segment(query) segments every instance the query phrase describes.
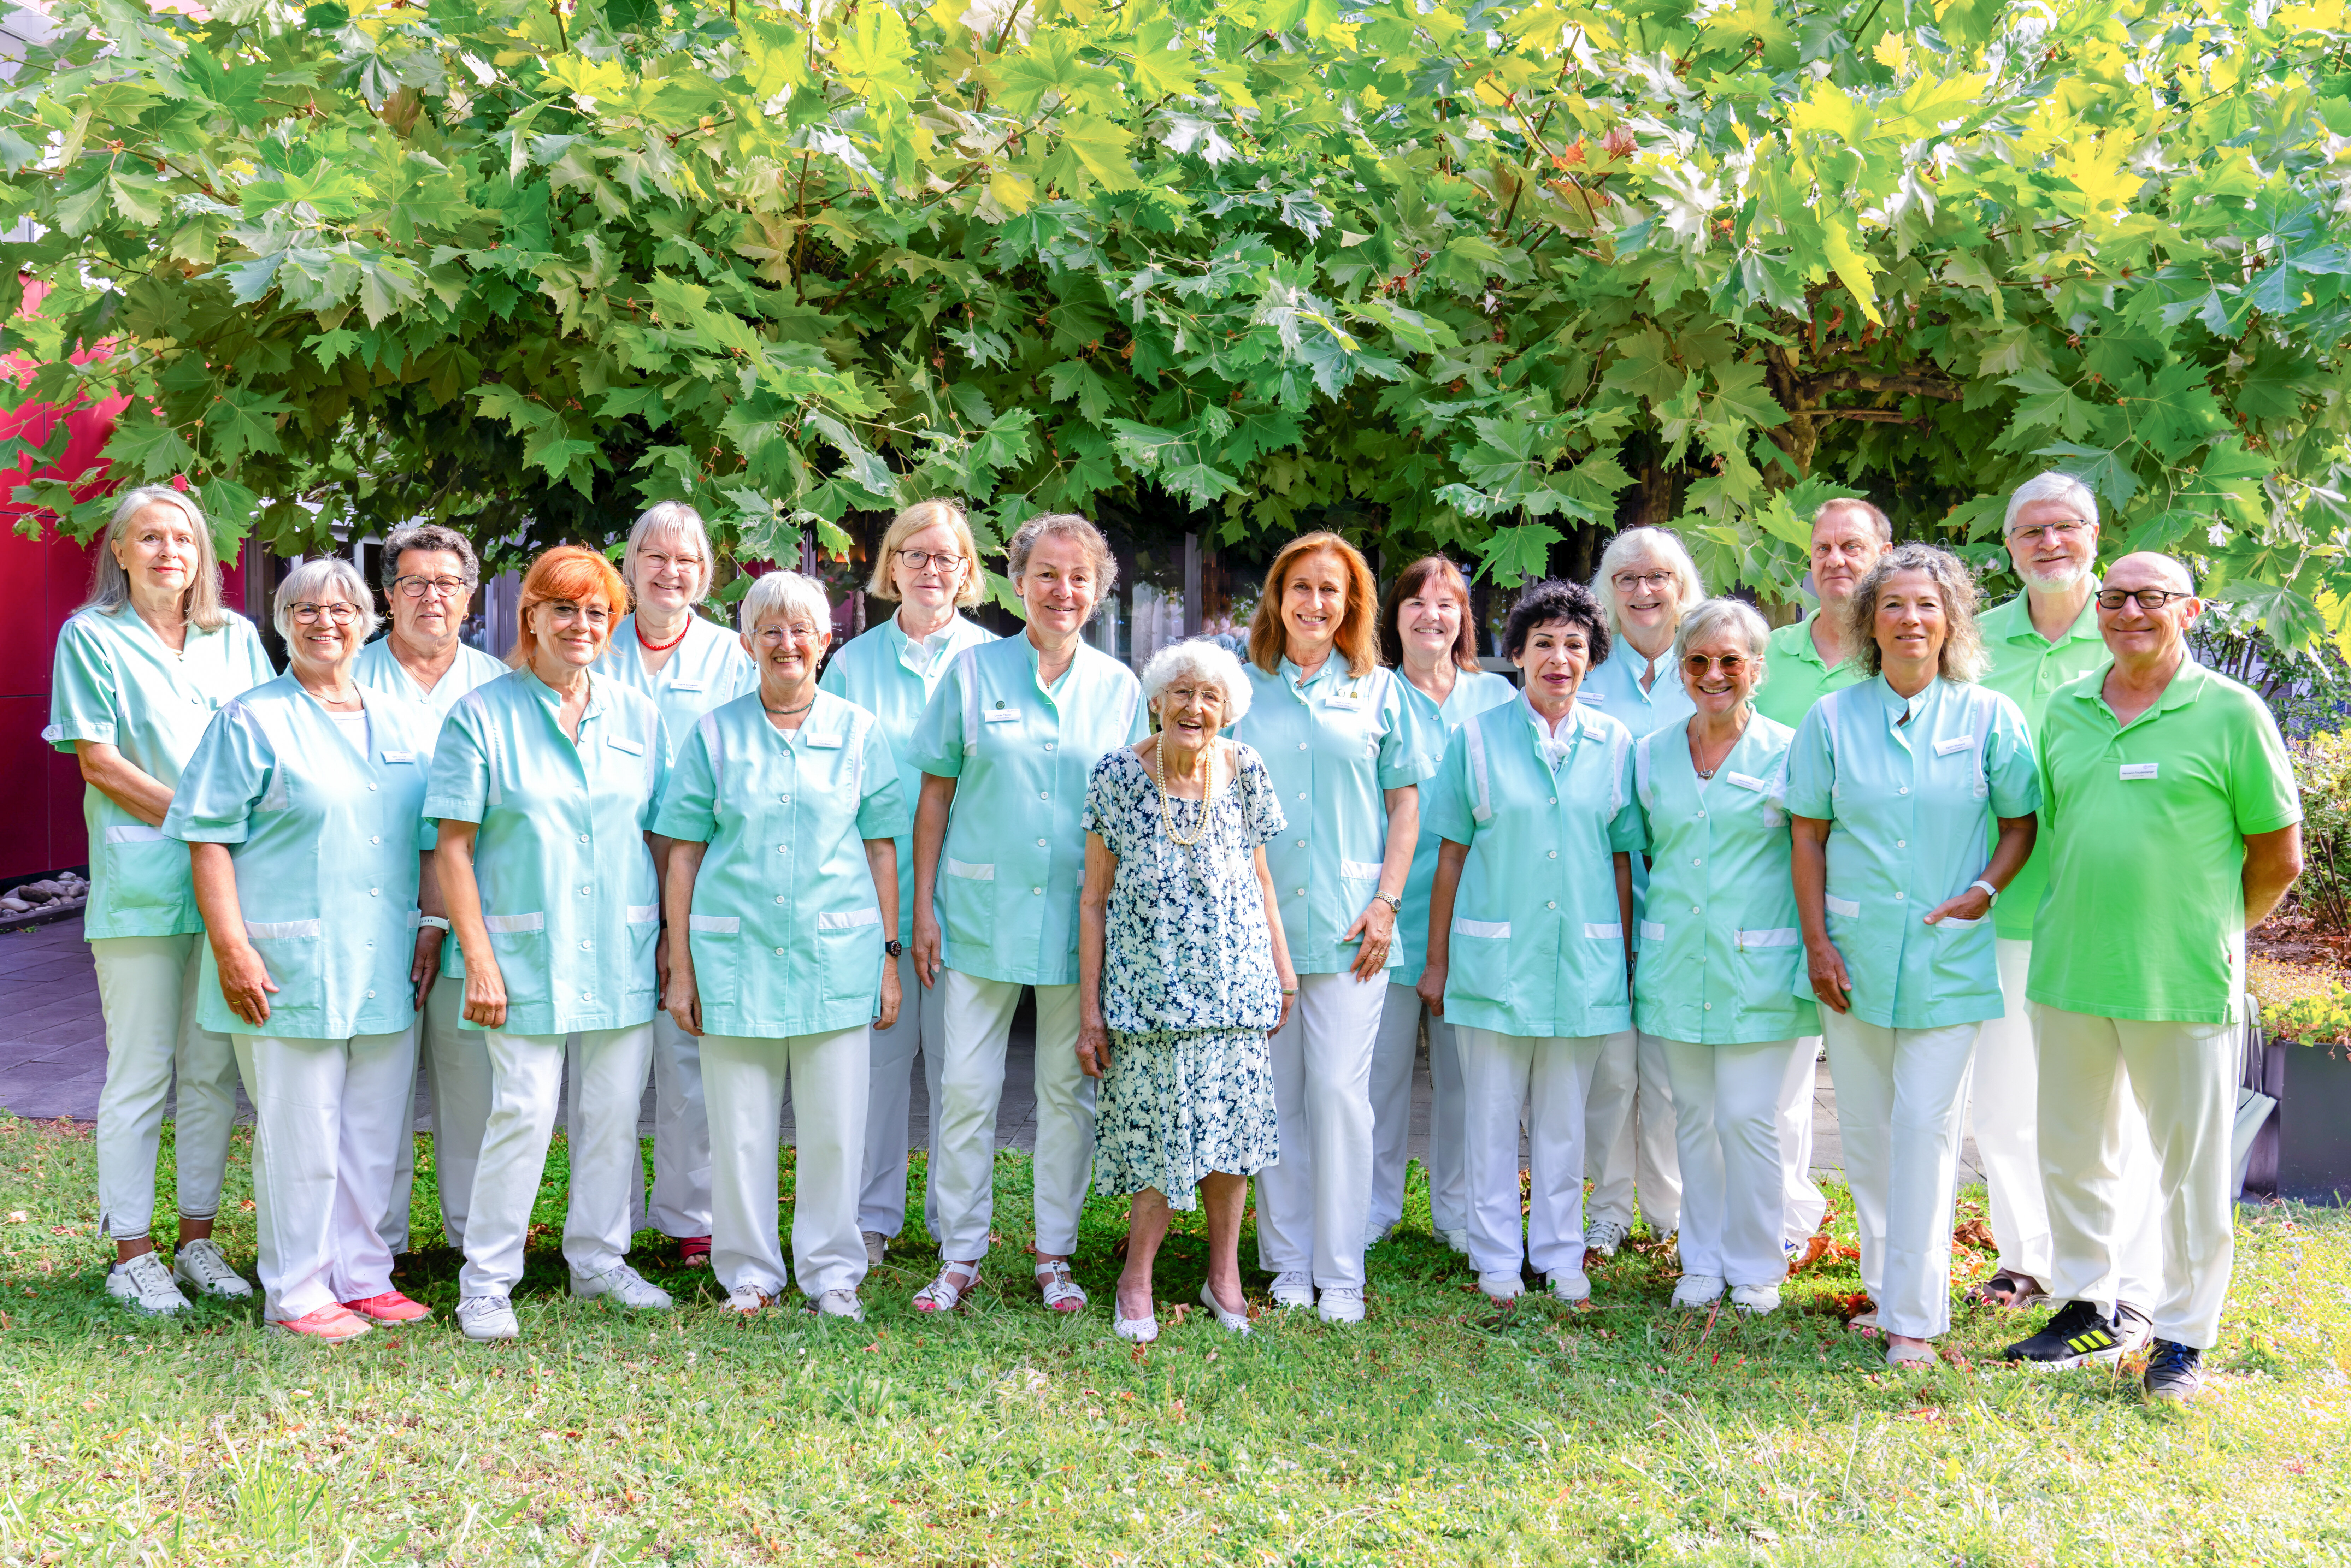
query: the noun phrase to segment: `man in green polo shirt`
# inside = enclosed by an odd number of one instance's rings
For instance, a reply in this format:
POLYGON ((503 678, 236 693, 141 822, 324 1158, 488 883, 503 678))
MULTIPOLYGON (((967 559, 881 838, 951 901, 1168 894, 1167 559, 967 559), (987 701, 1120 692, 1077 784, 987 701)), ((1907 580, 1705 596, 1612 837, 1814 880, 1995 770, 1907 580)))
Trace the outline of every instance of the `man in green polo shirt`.
POLYGON ((2048 849, 2048 884, 2037 915, 2027 996, 2039 1007, 2039 1134, 2043 1183, 2054 1239, 2050 1293, 2064 1303, 2039 1334, 2007 1349, 2010 1360, 2062 1364, 2073 1339, 2113 1327, 2120 1260, 2115 1239, 2121 1204, 2122 1099, 2126 1091, 2145 1116, 2158 1166, 2163 1260, 2146 1386, 2149 1397, 2185 1401, 2201 1391, 2200 1353, 2215 1344, 2232 1265, 2231 1133, 2237 1090, 2245 930, 2272 912, 2301 870, 2300 804, 2282 737, 2259 696, 2190 658, 2183 634, 2202 607, 2186 569, 2169 557, 2142 552, 2117 560, 2095 596, 2099 628, 2113 662, 2062 688, 2051 698, 2041 732, 2042 840, 2048 849))

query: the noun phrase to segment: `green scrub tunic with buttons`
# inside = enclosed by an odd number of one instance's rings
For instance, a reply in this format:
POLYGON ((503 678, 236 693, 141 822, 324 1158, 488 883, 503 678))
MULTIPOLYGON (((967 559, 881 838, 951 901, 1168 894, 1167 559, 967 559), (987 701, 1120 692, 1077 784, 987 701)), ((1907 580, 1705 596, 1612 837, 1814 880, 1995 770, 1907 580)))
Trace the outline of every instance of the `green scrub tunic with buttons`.
POLYGON ((658 710, 638 692, 597 672, 573 741, 558 725, 559 696, 526 667, 467 694, 453 709, 435 748, 424 815, 436 820, 478 823, 474 859, 482 910, 509 1001, 503 1033, 535 1037, 631 1027, 650 1021, 657 1006, 653 949, 660 925, 655 868, 643 834, 652 827, 669 772, 667 739, 658 710))
POLYGON ((699 720, 682 745, 653 831, 666 837, 708 844, 695 882, 689 936, 704 1030, 722 1036, 771 1040, 834 1032, 871 1023, 878 1007, 884 927, 864 841, 897 837, 907 829, 908 814, 897 765, 874 715, 821 690, 799 728, 787 733, 771 725, 757 693, 720 706, 699 720))
MULTIPOLYGON (((162 831, 181 845, 204 842, 229 845, 246 932, 279 990, 269 997, 270 1017, 257 1032, 287 1039, 340 1040, 403 1031, 414 1019, 412 984, 420 854, 435 838, 423 813, 436 733, 433 715, 420 704, 377 692, 367 695, 365 753, 290 674, 247 693, 220 710, 183 773, 162 831)), ((198 1026, 225 1034, 257 1031, 227 1007, 213 951, 205 946, 199 994, 198 1026)))
MULTIPOLYGON (((1408 701, 1416 706, 1416 719, 1441 757, 1441 740, 1473 715, 1513 700, 1518 690, 1507 678, 1492 673, 1462 671, 1442 704, 1434 703, 1408 681, 1399 680, 1408 701)), ((1430 899, 1441 841, 1423 818, 1418 829, 1414 856, 1404 891, 1404 905, 1398 915, 1395 945, 1406 975, 1395 977, 1399 984, 1415 978, 1426 962, 1430 899)))
MULTIPOLYGON (((1978 624, 1992 666, 1980 684, 2010 697, 2018 705, 2038 751, 2043 719, 2051 696, 2066 683, 2105 664, 2109 658, 2097 625, 2094 598, 2086 601, 2074 622, 2055 643, 2043 638, 2032 623, 2025 594, 2021 594, 1984 614, 1978 624)), ((2050 852, 2046 840, 2037 840, 2032 854, 2004 893, 1992 915, 1999 938, 2031 940, 2035 912, 2047 883, 2050 852)))
MULTIPOLYGON (((1982 876, 1996 821, 2032 815, 2042 803, 2036 763, 2022 714, 2012 700, 1985 687, 1935 679, 1912 699, 1896 694, 1882 676, 1824 696, 1799 725, 1790 753, 1787 808, 1791 814, 1833 822, 1827 843, 1826 895, 1828 934, 1847 967, 1853 1016, 1886 1029, 1935 1029, 2003 1015, 1991 921, 1947 918, 1929 927, 1922 916, 1982 876)), ((1799 972, 1793 989, 1811 995, 1808 974, 1799 972)))
POLYGON ((1644 849, 1641 816, 1631 788, 1631 737, 1620 721, 1574 704, 1559 737, 1569 747, 1554 769, 1537 740, 1540 720, 1522 693, 1513 703, 1475 715, 1452 735, 1437 773, 1422 790, 1424 818, 1443 839, 1468 846, 1454 906, 1444 1007, 1447 1023, 1524 1038, 1582 1038, 1614 1033, 1632 1028, 1621 911, 1613 855, 1644 849))
POLYGON ((431 713, 436 727, 465 693, 510 673, 503 662, 470 645, 459 643, 451 664, 429 692, 420 685, 397 659, 386 636, 364 646, 352 663, 352 680, 364 690, 383 692, 420 704, 431 713))
POLYGON ((908 750, 921 772, 958 780, 933 890, 934 909, 942 929, 944 966, 973 977, 1027 985, 1072 985, 1078 982, 1078 893, 1082 881, 1085 833, 1081 822, 1092 768, 1104 754, 1149 732, 1140 684, 1123 664, 1083 643, 1050 692, 1040 681, 1037 647, 1023 633, 970 648, 958 655, 923 714, 908 750))
POLYGON ((695 722, 716 706, 758 690, 758 671, 735 631, 695 612, 681 642, 672 649, 658 674, 647 671, 633 614, 625 617, 615 626, 605 653, 594 667, 598 674, 608 674, 647 697, 660 711, 672 749, 671 762, 695 722))
MULTIPOLYGON (((213 632, 187 626, 183 651, 174 654, 127 604, 112 613, 85 609, 70 618, 59 632, 55 653, 50 721, 42 737, 59 751, 73 756, 78 740, 112 745, 134 767, 173 788, 216 711, 233 698, 274 678, 258 633, 248 621, 232 613, 213 632)), ((186 848, 123 809, 93 786, 84 792, 91 884, 84 918, 85 939, 185 935, 201 932, 186 848)))
POLYGON ((881 722, 882 733, 895 758, 910 826, 896 835, 900 905, 898 928, 904 937, 912 936, 914 885, 911 814, 919 799, 922 771, 913 759, 913 735, 930 699, 961 652, 999 640, 959 613, 935 633, 920 640, 908 638, 893 616, 837 649, 820 675, 820 687, 867 710, 881 722))
POLYGON ((1817 1005, 1797 988, 1806 987, 1806 966, 1791 873, 1792 839, 1785 806, 1787 758, 1795 732, 1770 718, 1754 716, 1710 780, 1699 780, 1690 759, 1687 724, 1656 731, 1635 743, 1633 779, 1650 856, 1649 894, 1641 920, 1642 954, 1634 982, 1635 1020, 1642 1033, 1704 1045, 1763 1044, 1818 1033, 1817 1005))
MULTIPOLYGON (((1385 853, 1388 820, 1384 791, 1419 784, 1435 771, 1443 732, 1422 717, 1428 706, 1395 670, 1378 667, 1358 676, 1334 653, 1309 680, 1285 657, 1273 674, 1245 663, 1253 695, 1249 711, 1227 733, 1256 748, 1271 778, 1290 826, 1265 846, 1293 969, 1302 976, 1351 970, 1361 941, 1341 943, 1375 895, 1385 853)), ((1390 945, 1385 966, 1393 968, 1406 962, 1402 936, 1390 945)))

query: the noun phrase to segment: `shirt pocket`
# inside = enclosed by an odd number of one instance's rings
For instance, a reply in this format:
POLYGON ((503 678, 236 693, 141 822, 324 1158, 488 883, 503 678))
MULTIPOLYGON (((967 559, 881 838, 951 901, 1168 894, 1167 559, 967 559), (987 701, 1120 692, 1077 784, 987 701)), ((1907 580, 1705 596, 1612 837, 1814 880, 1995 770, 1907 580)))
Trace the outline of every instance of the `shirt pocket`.
POLYGON ((1451 928, 1446 998, 1508 1006, 1513 998, 1510 972, 1510 923, 1456 918, 1451 928))
POLYGON ((945 938, 949 943, 992 951, 996 934, 996 883, 998 867, 992 862, 967 862, 943 856, 936 888, 945 938))
POLYGON ((1999 990, 1994 924, 1989 916, 1970 920, 1946 916, 1926 930, 1932 947, 1932 974, 1937 999, 1999 990))
POLYGON ((877 1004, 883 950, 881 936, 881 912, 877 905, 857 910, 819 913, 815 917, 817 958, 821 969, 821 993, 829 1002, 854 1002, 870 1007, 877 1004))
POLYGON ((702 1004, 705 1029, 715 1009, 731 1009, 737 1005, 740 988, 741 943, 739 917, 695 914, 689 916, 689 938, 696 991, 702 1004))
POLYGON ((551 960, 544 911, 516 914, 486 914, 484 919, 510 1009, 548 1006, 551 997, 551 960))
POLYGON ((286 1015, 308 1013, 314 1016, 323 1004, 325 956, 321 920, 311 919, 279 922, 245 922, 246 932, 277 990, 267 997, 273 1015, 264 1030, 282 1022, 286 1015))
MULTIPOLYGON (((1342 859, 1338 869, 1343 904, 1339 915, 1343 933, 1368 905, 1377 890, 1382 865, 1379 862, 1362 862, 1342 859)), ((1391 961, 1396 961, 1402 956, 1391 946, 1391 961)))
POLYGON ((1792 996, 1809 993, 1809 972, 1799 926, 1736 929, 1732 935, 1740 1002, 1743 1011, 1785 1011, 1792 1006, 1792 996))
POLYGON ((628 905, 625 910, 625 927, 631 953, 631 966, 624 976, 624 994, 632 997, 653 995, 658 989, 655 949, 660 931, 659 904, 628 905))
POLYGON ((191 858, 188 845, 142 823, 110 825, 100 846, 107 904, 114 913, 164 912, 176 915, 192 905, 191 858))

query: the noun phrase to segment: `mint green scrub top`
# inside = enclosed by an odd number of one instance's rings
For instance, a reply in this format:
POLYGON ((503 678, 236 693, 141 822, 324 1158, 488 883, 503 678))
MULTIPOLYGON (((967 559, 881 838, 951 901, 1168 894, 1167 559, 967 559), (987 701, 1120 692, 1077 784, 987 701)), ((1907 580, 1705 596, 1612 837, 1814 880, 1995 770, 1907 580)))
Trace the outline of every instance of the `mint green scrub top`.
MULTIPOLYGON (((1578 689, 1575 700, 1580 706, 1587 704, 1624 724, 1635 741, 1684 722, 1696 712, 1670 649, 1653 664, 1619 633, 1612 637, 1610 656, 1590 671, 1578 689), (1651 686, 1642 689, 1640 675, 1654 670, 1651 686)), ((1636 921, 1646 904, 1649 873, 1637 854, 1633 861, 1634 897, 1636 921)), ((1636 929, 1635 946, 1637 950, 1643 938, 1636 929)))
MULTIPOLYGON (((1395 943, 1403 973, 1390 977, 1393 983, 1415 983, 1426 959, 1430 897, 1441 840, 1423 818, 1417 832, 1414 856, 1404 893, 1404 906, 1397 918, 1395 943)), ((1505 676, 1484 671, 1460 671, 1443 705, 1435 704, 1407 680, 1398 677, 1408 701, 1417 703, 1416 719, 1441 754, 1442 741, 1471 716, 1515 699, 1517 689, 1505 676)))
POLYGON ((365 690, 383 692, 424 706, 438 726, 465 694, 510 673, 508 665, 476 648, 461 643, 449 667, 428 693, 397 660, 385 636, 365 645, 353 662, 352 679, 365 690))
POLYGON ((758 690, 758 670, 734 630, 696 612, 693 615, 687 631, 657 674, 647 673, 633 614, 624 617, 615 628, 604 654, 594 667, 597 674, 608 674, 649 698, 660 711, 674 754, 695 722, 719 705, 758 690))

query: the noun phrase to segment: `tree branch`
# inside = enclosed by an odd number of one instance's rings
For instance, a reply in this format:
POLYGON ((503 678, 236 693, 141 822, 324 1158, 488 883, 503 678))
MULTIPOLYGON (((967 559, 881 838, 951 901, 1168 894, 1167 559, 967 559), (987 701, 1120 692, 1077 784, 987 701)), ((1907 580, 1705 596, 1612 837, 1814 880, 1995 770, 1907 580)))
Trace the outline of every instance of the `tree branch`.
POLYGON ((1835 391, 1855 391, 1919 396, 1957 402, 1964 397, 1964 386, 1954 379, 1939 375, 1886 374, 1858 371, 1844 371, 1796 378, 1797 383, 1807 399, 1835 391))

